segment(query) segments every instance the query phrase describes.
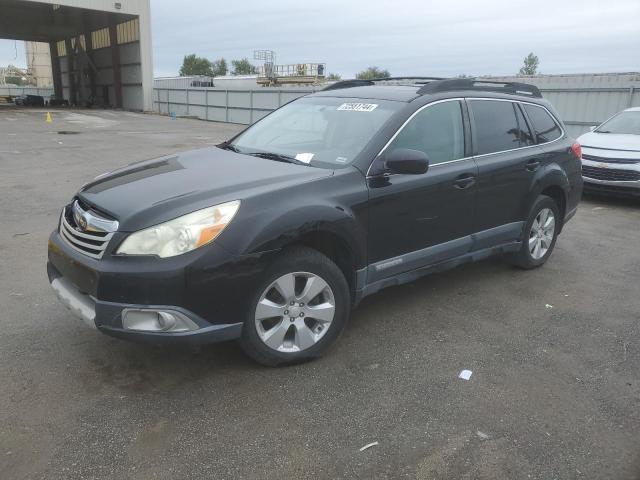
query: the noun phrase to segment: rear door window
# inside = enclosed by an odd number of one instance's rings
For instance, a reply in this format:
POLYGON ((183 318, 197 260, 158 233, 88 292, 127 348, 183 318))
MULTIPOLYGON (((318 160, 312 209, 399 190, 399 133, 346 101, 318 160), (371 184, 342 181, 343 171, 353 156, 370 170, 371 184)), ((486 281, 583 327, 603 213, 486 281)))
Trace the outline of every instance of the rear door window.
POLYGON ((558 139, 563 134, 559 126, 545 108, 530 104, 525 104, 524 107, 533 125, 538 144, 545 143, 558 139))
POLYGON ((475 127, 475 135, 477 151, 477 155, 488 154, 518 148, 521 146, 521 133, 516 116, 513 103, 508 101, 480 100, 470 100, 475 127))

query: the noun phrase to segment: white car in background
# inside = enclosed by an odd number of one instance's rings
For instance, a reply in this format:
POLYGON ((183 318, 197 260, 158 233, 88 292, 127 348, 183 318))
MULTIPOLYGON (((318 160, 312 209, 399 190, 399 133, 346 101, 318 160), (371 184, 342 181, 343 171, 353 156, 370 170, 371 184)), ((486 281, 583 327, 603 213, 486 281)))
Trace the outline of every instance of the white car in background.
POLYGON ((597 127, 592 127, 592 131, 584 134, 577 139, 582 147, 582 172, 585 191, 627 195, 640 196, 640 107, 627 109, 615 115, 597 127))

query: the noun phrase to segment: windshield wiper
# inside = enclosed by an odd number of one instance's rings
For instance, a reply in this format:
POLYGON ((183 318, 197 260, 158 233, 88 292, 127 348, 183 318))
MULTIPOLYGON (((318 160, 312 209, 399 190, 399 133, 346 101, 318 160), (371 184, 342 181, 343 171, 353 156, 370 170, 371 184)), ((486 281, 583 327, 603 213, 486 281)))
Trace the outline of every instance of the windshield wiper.
POLYGON ((596 133, 606 133, 604 134, 613 133, 609 130, 597 130, 596 133))
POLYGON ((227 141, 225 141, 217 145, 217 147, 223 149, 232 151, 236 153, 240 153, 240 151, 233 145, 229 142, 227 141))
POLYGON ((241 152, 247 155, 255 156, 261 158, 295 164, 303 165, 307 166, 310 164, 300 161, 293 157, 281 154, 269 152, 241 152))

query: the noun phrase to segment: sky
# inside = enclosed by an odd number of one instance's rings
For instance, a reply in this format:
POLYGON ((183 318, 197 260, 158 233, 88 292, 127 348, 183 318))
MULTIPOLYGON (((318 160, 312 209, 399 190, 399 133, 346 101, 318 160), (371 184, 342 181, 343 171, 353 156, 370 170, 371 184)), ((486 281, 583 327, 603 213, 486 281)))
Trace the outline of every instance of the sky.
MULTIPOLYGON (((155 76, 176 76, 184 55, 192 53, 214 60, 223 56, 228 60, 253 56, 254 49, 270 49, 276 52, 278 64, 301 63, 326 63, 328 71, 349 78, 371 65, 388 69, 392 75, 454 76, 459 75, 505 75, 516 74, 528 52, 534 52, 540 59, 539 72, 548 74, 640 71, 640 0, 526 0, 438 0, 322 0, 311 2, 296 0, 243 0, 234 2, 203 0, 151 0, 155 76)), ((24 51, 19 41, 17 59, 14 41, 0 41, 0 66, 9 63, 24 65, 24 51)))

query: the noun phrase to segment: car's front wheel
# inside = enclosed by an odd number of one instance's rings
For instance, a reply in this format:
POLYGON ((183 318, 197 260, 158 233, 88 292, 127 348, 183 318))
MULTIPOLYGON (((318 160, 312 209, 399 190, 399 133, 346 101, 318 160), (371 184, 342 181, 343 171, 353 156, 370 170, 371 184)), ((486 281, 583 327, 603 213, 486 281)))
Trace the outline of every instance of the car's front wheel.
POLYGON ((341 271, 334 262, 316 250, 305 248, 296 248, 285 251, 265 272, 253 299, 243 326, 241 344, 244 351, 259 363, 271 366, 304 362, 319 357, 338 336, 346 323, 350 312, 350 297, 348 285, 341 271))

